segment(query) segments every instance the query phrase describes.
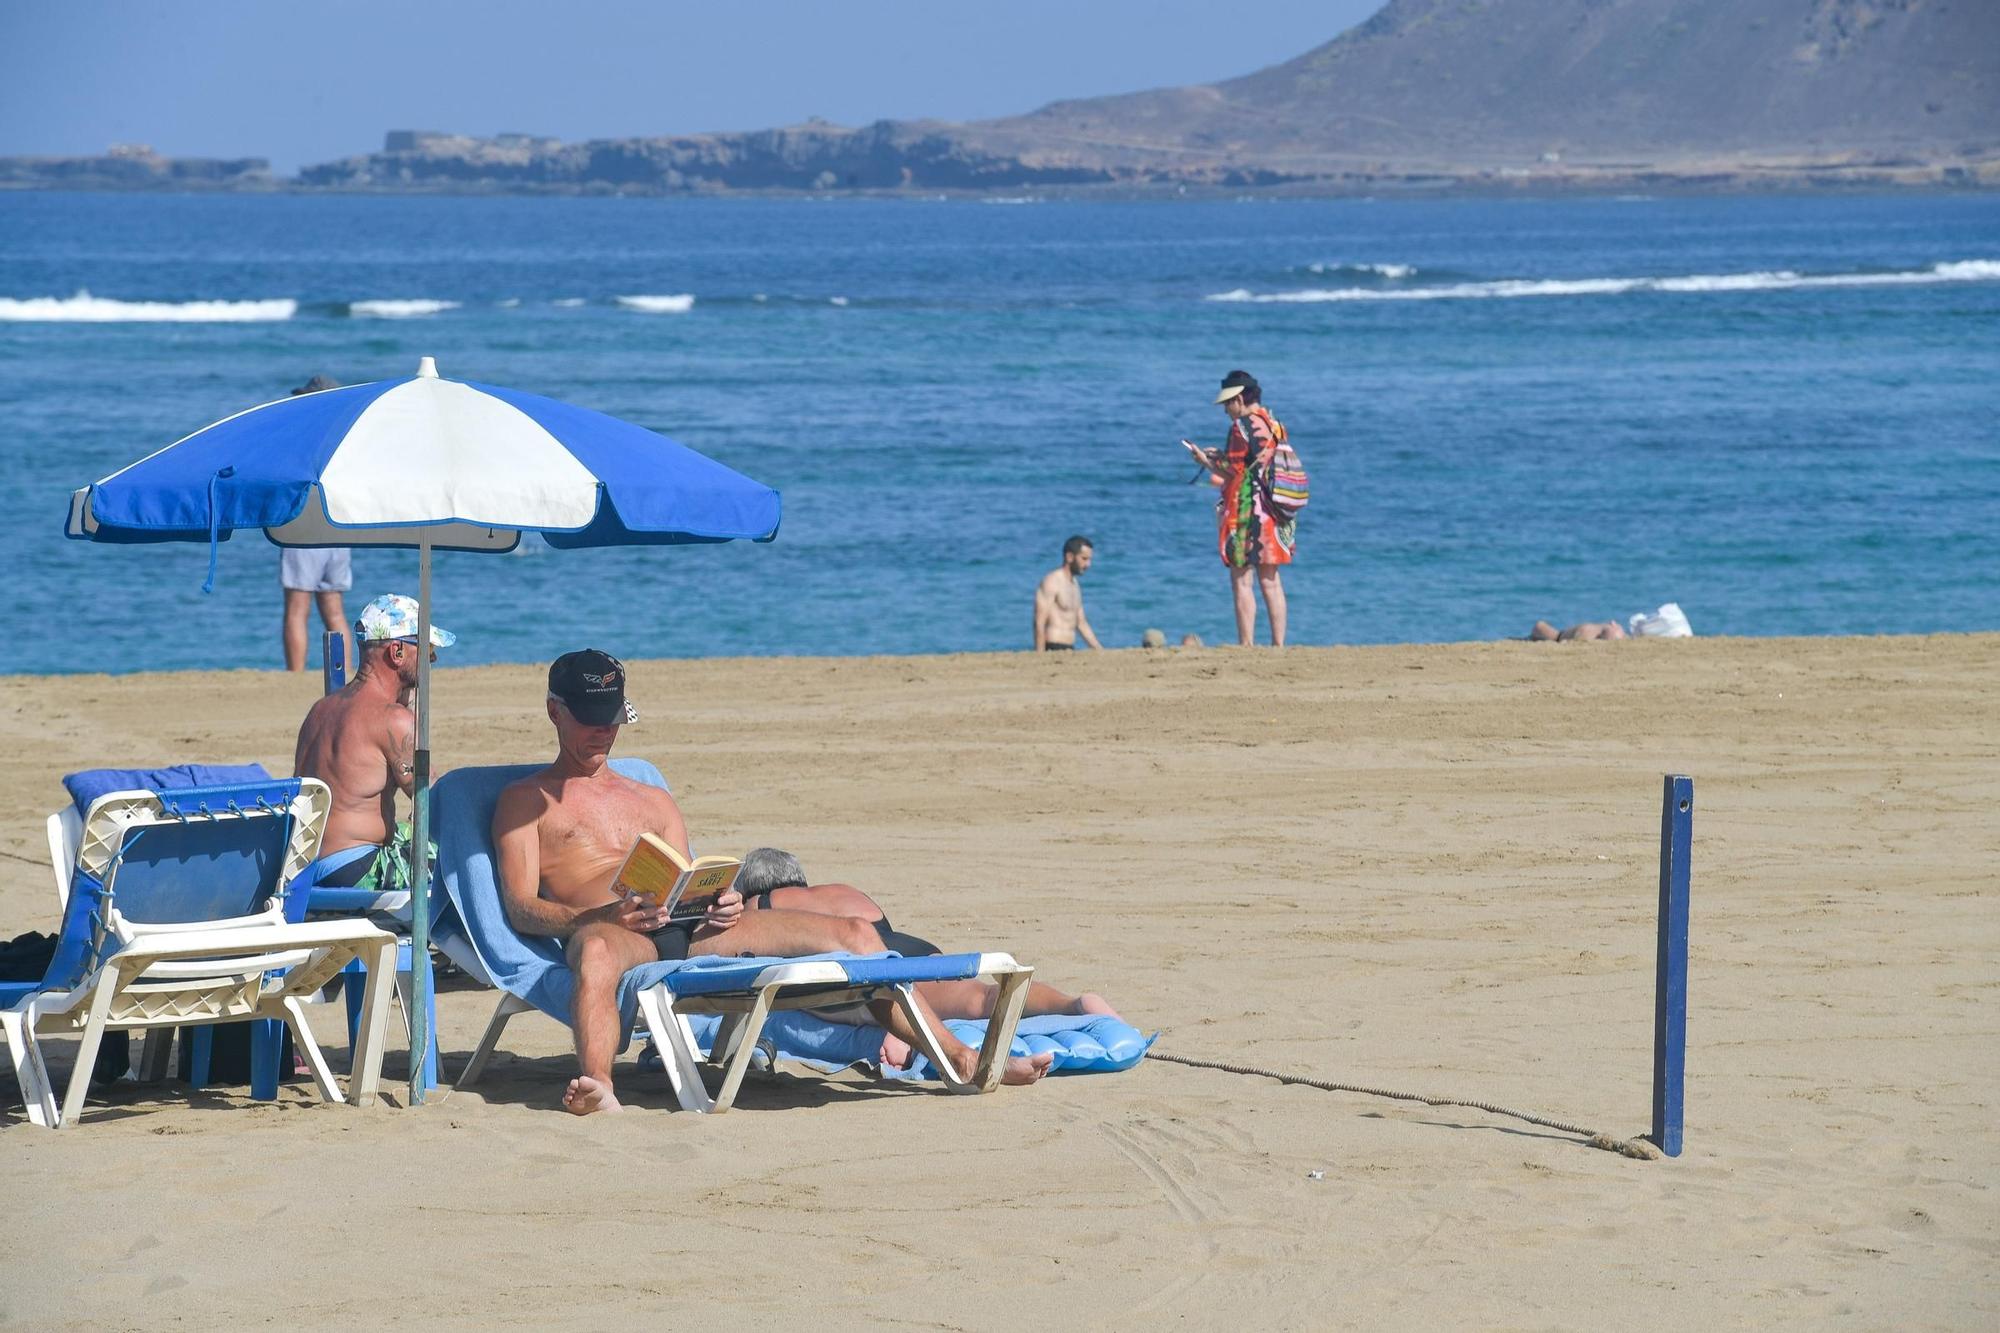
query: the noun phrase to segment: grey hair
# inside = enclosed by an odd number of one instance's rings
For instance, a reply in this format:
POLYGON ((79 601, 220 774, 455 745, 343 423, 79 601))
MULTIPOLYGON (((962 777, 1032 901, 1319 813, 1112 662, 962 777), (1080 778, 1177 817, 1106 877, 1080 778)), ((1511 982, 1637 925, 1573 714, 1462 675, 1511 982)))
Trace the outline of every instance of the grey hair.
POLYGON ((809 884, 798 858, 786 851, 770 847, 759 847, 744 855, 742 869, 736 881, 736 889, 745 896, 793 886, 803 887, 809 884))

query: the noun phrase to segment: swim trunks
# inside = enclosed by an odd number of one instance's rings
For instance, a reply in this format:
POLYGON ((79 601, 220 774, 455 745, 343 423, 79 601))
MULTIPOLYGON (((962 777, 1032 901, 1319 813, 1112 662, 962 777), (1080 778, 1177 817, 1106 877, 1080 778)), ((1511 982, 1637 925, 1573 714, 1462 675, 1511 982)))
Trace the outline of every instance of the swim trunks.
POLYGON ((687 958, 692 939, 693 923, 678 922, 663 926, 649 933, 648 938, 653 942, 659 959, 663 961, 680 961, 687 958))
MULTIPOLYGON (((324 855, 301 875, 315 889, 356 889, 383 896, 389 900, 380 908, 407 920, 409 913, 408 900, 413 888, 410 821, 398 821, 387 846, 360 844, 324 855)), ((431 867, 437 866, 437 846, 433 840, 429 850, 431 867)), ((326 908, 335 911, 348 909, 326 908)))
POLYGON ((322 860, 333 861, 345 854, 349 858, 320 873, 314 882, 315 888, 355 888, 375 872, 382 849, 378 846, 364 844, 329 855, 322 860))
POLYGON ((280 581, 284 589, 311 592, 346 592, 352 588, 351 554, 347 548, 286 548, 281 552, 280 581))
POLYGON ((1044 644, 1044 651, 1074 651, 1074 643, 1060 643, 1048 642, 1044 644))

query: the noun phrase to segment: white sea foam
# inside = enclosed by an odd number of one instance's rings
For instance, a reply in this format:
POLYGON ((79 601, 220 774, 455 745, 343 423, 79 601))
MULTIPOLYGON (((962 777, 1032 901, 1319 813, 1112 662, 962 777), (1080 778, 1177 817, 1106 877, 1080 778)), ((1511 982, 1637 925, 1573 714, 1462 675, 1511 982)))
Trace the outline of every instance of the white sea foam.
POLYGON ((412 298, 408 299, 377 299, 353 301, 348 304, 348 313, 354 317, 395 319, 424 317, 459 308, 461 303, 447 300, 412 298))
POLYGON ((496 302, 497 307, 505 309, 518 308, 521 304, 520 298, 505 298, 496 302))
POLYGON ((585 306, 586 298, 572 297, 570 298, 559 298, 552 301, 551 305, 560 308, 575 308, 585 306))
POLYGON ((1370 275, 1391 280, 1401 280, 1414 276, 1419 270, 1413 265, 1388 263, 1378 264, 1336 264, 1314 263, 1308 266, 1308 271, 1318 275, 1349 273, 1370 275))
POLYGON ((289 320, 296 314, 298 302, 288 298, 238 301, 212 300, 179 302, 127 301, 93 296, 81 289, 72 297, 0 298, 0 321, 25 322, 260 322, 289 320))
POLYGON ((2000 280, 2000 259, 1940 262, 1924 269, 1887 272, 1807 275, 1788 270, 1759 271, 1731 274, 1699 274, 1669 277, 1623 277, 1466 282, 1394 289, 1354 287, 1259 293, 1242 288, 1207 295, 1209 301, 1231 303, 1317 303, 1355 301, 1501 299, 1532 297, 1614 295, 1632 292, 1707 293, 1879 286, 1902 286, 2000 280))
POLYGON ((619 307, 650 314, 674 314, 687 313, 694 307, 696 299, 692 293, 663 295, 619 295, 614 298, 619 307))
POLYGON ((829 303, 838 307, 843 307, 849 305, 849 299, 845 296, 834 296, 829 298, 829 303))

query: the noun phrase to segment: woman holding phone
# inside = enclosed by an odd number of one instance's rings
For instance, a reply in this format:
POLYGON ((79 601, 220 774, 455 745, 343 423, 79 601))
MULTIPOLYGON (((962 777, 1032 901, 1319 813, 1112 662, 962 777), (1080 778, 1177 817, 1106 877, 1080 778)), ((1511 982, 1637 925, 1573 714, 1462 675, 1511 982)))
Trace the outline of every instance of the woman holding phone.
POLYGON ((1220 554, 1230 574, 1239 645, 1249 647, 1255 642, 1256 603, 1251 578, 1263 596, 1274 646, 1283 647, 1286 639, 1287 609, 1280 568, 1293 560, 1296 519, 1280 519, 1268 507, 1259 478, 1270 469, 1276 445, 1285 439, 1285 429, 1262 404, 1260 384, 1245 370, 1232 370, 1223 380, 1215 402, 1223 407, 1232 424, 1223 448, 1209 451, 1183 439, 1182 443, 1222 490, 1217 504, 1220 554))

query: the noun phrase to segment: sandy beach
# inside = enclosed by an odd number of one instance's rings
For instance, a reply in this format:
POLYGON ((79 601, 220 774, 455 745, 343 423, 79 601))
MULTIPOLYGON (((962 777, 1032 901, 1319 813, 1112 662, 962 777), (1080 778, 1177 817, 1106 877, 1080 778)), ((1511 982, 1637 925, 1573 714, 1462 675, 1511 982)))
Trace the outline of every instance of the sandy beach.
MULTIPOLYGON (((703 849, 785 844, 816 874, 865 887, 904 925, 951 945, 1008 949, 1059 987, 1099 989, 1168 1053, 1497 1103, 1627 1136, 1648 1128, 1660 775, 1696 778, 1687 1150, 1677 1161, 1635 1162, 1521 1122, 1160 1063, 973 1098, 795 1073, 747 1086, 736 1113, 708 1120, 675 1111, 663 1076, 623 1075, 632 1113, 577 1122, 552 1108, 572 1065, 566 1031, 538 1015, 515 1019, 483 1084, 404 1108, 402 1041, 392 1040, 390 1097, 372 1110, 322 1105, 303 1082, 262 1106, 238 1094, 120 1086, 60 1135, 26 1125, 11 1076, 0 1071, 0 1171, 17 1235, 0 1265, 0 1324, 47 1329, 409 1322, 442 1327, 609 1326, 1037 1327, 1991 1327, 2000 1315, 2000 1064, 1992 1006, 2000 981, 2000 634, 1919 637, 1431 646, 632 663, 632 695, 645 716, 619 748, 661 764, 703 849)), ((282 773, 318 678, 250 672, 1 678, 0 936, 53 926, 42 819, 62 801, 61 773, 98 764, 257 760, 282 773)), ((550 750, 539 667, 449 668, 434 677, 439 767, 539 760, 550 750)), ((476 1041, 494 997, 460 984, 439 997, 447 1079, 476 1041)))

